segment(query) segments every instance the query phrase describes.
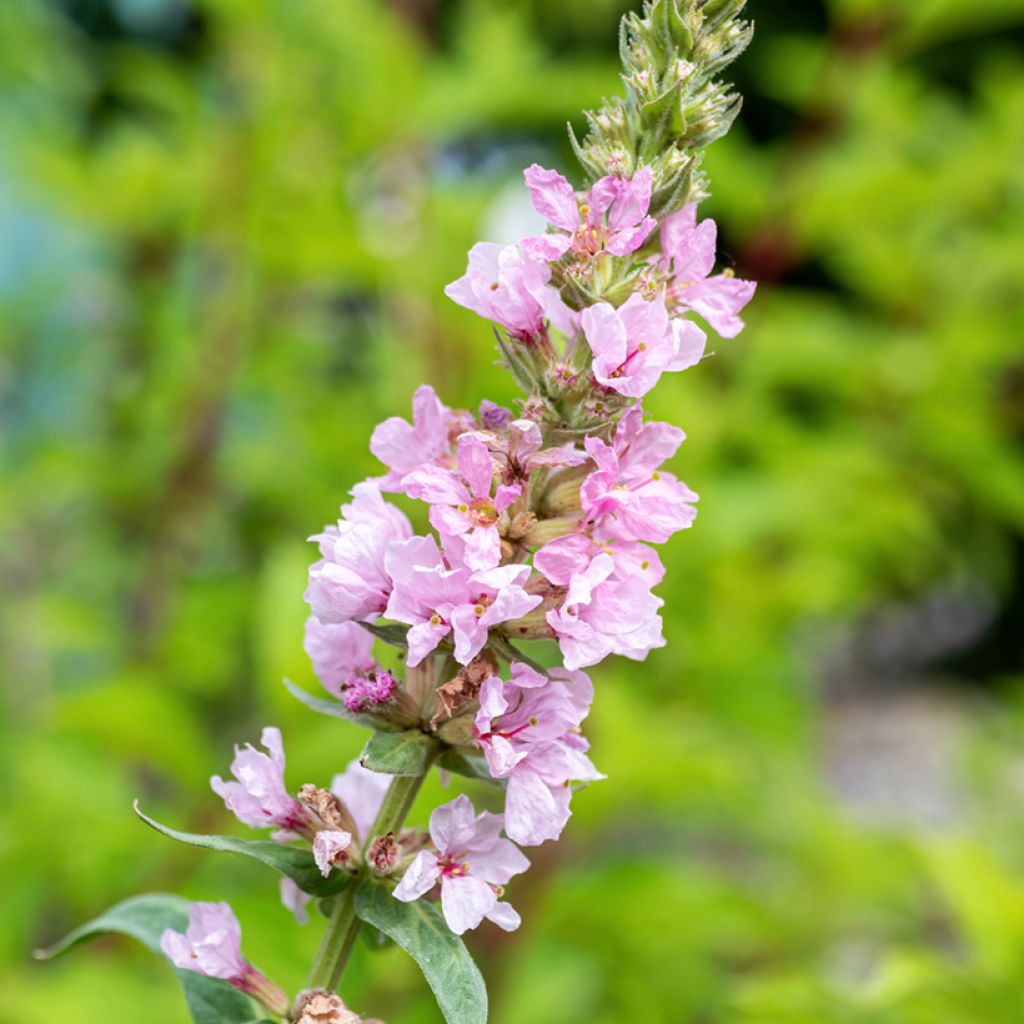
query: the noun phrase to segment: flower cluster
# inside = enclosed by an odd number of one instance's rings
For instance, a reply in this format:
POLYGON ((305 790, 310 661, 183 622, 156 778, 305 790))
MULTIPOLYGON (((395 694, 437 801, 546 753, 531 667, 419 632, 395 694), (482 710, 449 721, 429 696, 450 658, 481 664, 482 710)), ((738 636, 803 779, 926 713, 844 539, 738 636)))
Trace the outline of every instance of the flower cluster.
MULTIPOLYGON (((313 898, 330 921, 306 989, 293 1002, 241 956, 239 923, 227 904, 192 903, 186 931, 165 930, 160 947, 177 967, 226 982, 298 1024, 359 1022, 333 992, 357 932, 362 927, 441 946, 418 957, 436 991, 446 982, 430 972, 450 962, 454 936, 422 919, 441 916, 456 936, 487 920, 508 931, 519 927, 521 917, 504 898, 505 886, 530 866, 522 850, 560 838, 578 787, 601 778, 582 731, 596 694, 586 670, 613 654, 639 661, 665 643, 657 586, 666 574, 655 548, 695 522, 697 495, 667 467, 686 437, 679 426, 646 418, 641 402, 667 373, 686 371, 705 358, 709 330, 733 338, 756 286, 724 270, 715 274, 717 228, 696 211, 704 192, 699 149, 728 129, 739 100, 714 74, 745 47, 751 28, 737 18, 744 0, 647 0, 642 13, 624 18, 622 39, 626 94, 592 115, 584 145, 571 138, 590 183, 579 191, 562 174, 533 163, 523 174, 529 198, 549 230, 504 246, 481 241, 470 250, 465 274, 445 288, 449 299, 491 322, 504 364, 525 393, 513 410, 484 400, 475 412, 449 408, 426 383, 413 394, 411 421, 395 416, 378 425, 369 440, 382 472, 354 486, 336 521, 311 538, 320 551, 308 574, 305 648, 329 700, 304 695, 311 708, 374 730, 361 756, 327 786, 287 786, 281 733, 269 726, 256 747, 236 748, 229 781, 214 775, 210 785, 242 824, 271 831, 272 843, 229 843, 282 872, 281 901, 303 922, 313 898), (428 831, 404 826, 422 779, 433 765, 495 786, 487 811, 460 795, 432 811, 428 831), (418 526, 390 497, 398 495, 418 526)), ((486 1018, 486 1002, 478 1000, 465 1020, 486 1018)))
POLYGON ((532 385, 518 413, 486 402, 477 414, 448 408, 427 384, 414 393, 411 422, 395 417, 376 427, 369 445, 387 471, 355 487, 338 523, 315 537, 323 557, 309 570, 307 648, 324 687, 343 700, 346 709, 375 716, 383 728, 395 722, 398 708, 413 716, 404 721, 466 757, 478 757, 504 792, 504 814, 477 814, 465 796, 433 812, 429 847, 396 862, 405 870, 394 896, 411 901, 439 887, 444 915, 457 934, 488 919, 507 929, 518 925, 518 915, 497 896, 510 877, 528 866, 518 848, 557 839, 565 826, 575 785, 600 778, 580 729, 593 699, 593 686, 582 670, 616 653, 638 661, 664 642, 656 587, 665 573, 653 547, 694 523, 696 494, 664 467, 685 440, 682 429, 646 419, 639 401, 664 374, 698 364, 706 347, 706 332, 690 315, 730 337, 755 286, 724 273, 713 277, 715 226, 688 206, 659 224, 650 213, 652 173, 603 177, 581 195, 558 173, 533 165, 524 172, 533 205, 551 224, 550 232, 504 248, 483 242, 472 249, 466 273, 446 290, 451 299, 490 320, 504 333, 502 351, 532 385), (390 624, 400 624, 408 679, 380 668, 373 656, 374 633, 390 624), (617 276, 633 285, 627 297, 602 297, 574 311, 550 282, 573 280, 574 291, 599 296, 617 276), (555 641, 564 667, 543 669, 515 644, 522 641, 555 641), (424 503, 431 532, 419 534, 385 492, 424 503))

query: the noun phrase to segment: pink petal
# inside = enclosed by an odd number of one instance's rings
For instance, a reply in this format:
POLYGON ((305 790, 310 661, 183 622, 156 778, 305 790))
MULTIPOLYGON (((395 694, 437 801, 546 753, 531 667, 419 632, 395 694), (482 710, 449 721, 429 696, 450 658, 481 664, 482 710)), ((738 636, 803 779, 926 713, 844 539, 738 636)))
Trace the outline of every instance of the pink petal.
POLYGON ((692 321, 680 319, 674 319, 671 326, 675 354, 666 368, 671 371, 680 371, 697 364, 703 356, 707 339, 705 333, 692 321))
POLYGON ((493 889, 486 883, 470 875, 446 877, 442 879, 441 905, 446 921, 453 932, 458 935, 478 926, 487 914, 493 910, 497 899, 493 889))
POLYGON ((436 855, 429 851, 421 851, 412 862, 393 892, 394 897, 404 902, 412 902, 427 893, 437 882, 440 876, 440 872, 436 855))
POLYGON ((542 168, 538 164, 534 164, 524 170, 524 179, 531 196, 532 203, 537 212, 551 224, 571 234, 580 226, 580 218, 574 189, 564 176, 555 171, 542 168))

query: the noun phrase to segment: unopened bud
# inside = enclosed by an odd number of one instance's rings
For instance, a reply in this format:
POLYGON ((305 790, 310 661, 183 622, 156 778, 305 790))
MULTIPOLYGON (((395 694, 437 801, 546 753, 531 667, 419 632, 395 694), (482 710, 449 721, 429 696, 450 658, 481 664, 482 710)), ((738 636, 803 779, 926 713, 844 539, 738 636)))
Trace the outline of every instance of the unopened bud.
MULTIPOLYGON (((559 516, 538 521, 522 538, 524 543, 531 549, 539 549, 550 541, 577 531, 581 521, 579 516, 559 516)), ((578 493, 579 487, 577 483, 576 488, 578 493)))
POLYGON ((533 639, 548 638, 552 636, 553 632, 546 620, 546 616, 551 606, 545 602, 527 614, 504 625, 501 630, 512 639, 533 639))
POLYGON ((536 516, 532 513, 528 512, 521 512, 513 518, 508 528, 507 534, 510 539, 515 540, 521 539, 528 534, 535 525, 537 520, 536 516))
POLYGON ((591 472, 591 467, 584 466, 560 471, 552 476, 543 497, 543 507, 557 517, 580 512, 580 490, 582 483, 591 472))
POLYGON ((393 833, 389 831, 386 835, 376 837, 371 844, 367 857, 368 862, 372 870, 379 875, 387 875, 393 870, 398 860, 398 847, 393 833))

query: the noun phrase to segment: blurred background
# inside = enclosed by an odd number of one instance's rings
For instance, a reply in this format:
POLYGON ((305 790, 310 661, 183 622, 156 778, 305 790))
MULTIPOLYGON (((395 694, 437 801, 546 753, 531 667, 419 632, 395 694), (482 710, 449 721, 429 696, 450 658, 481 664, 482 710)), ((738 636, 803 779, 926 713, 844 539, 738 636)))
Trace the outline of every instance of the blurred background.
MULTIPOLYGON (((0 6, 0 960, 2 1024, 185 1024, 173 974, 129 942, 102 941, 50 965, 33 964, 29 951, 134 891, 160 888, 235 904, 250 957, 288 988, 299 987, 320 935, 277 905, 277 882, 258 865, 176 846, 135 821, 131 799, 167 823, 195 831, 239 829, 207 788, 237 743, 275 722, 284 730, 290 784, 326 780, 361 749, 361 731, 308 713, 281 688, 282 675, 316 687, 301 647, 308 536, 334 517, 348 487, 378 467, 366 449, 373 424, 407 410, 415 384, 427 379, 452 406, 514 399, 513 382, 496 368, 488 325, 443 298, 475 239, 510 240, 534 228, 519 172, 534 159, 575 172, 563 125, 616 90, 615 31, 624 0, 5 0, 0 6)), ((611 778, 579 794, 564 841, 533 851, 535 866, 510 892, 526 923, 511 937, 485 926, 469 939, 493 988, 493 1024, 1021 1024, 1024 1010, 1024 10, 1022 0, 751 0, 759 33, 732 73, 747 101, 737 126, 707 157, 725 264, 761 282, 745 331, 700 368, 660 385, 648 408, 689 432, 675 469, 702 497, 697 525, 667 546, 666 646, 644 662, 603 665, 591 725, 595 760, 611 778)), ((434 1024, 440 1018, 414 965, 400 952, 359 949, 347 975, 348 1001, 392 1024, 434 1024)), ((419 820, 441 792, 424 792, 419 820)))

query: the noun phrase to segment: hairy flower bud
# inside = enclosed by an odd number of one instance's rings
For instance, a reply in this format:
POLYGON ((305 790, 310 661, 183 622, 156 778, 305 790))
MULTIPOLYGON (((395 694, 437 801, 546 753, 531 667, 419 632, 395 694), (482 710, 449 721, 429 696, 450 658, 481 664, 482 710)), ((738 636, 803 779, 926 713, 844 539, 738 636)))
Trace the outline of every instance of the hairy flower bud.
MULTIPOLYGON (((544 546, 549 541, 574 532, 580 528, 580 516, 576 516, 562 516, 540 520, 522 537, 523 543, 528 547, 534 550, 544 546)), ((576 487, 577 497, 579 493, 579 483, 576 487)))
POLYGON ((388 832, 385 836, 377 836, 373 841, 367 854, 367 860, 372 870, 375 874, 383 876, 389 874, 395 867, 398 861, 398 845, 392 832, 388 832))

